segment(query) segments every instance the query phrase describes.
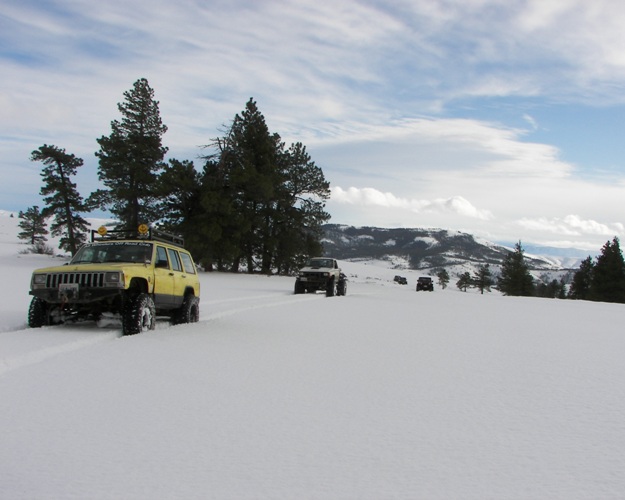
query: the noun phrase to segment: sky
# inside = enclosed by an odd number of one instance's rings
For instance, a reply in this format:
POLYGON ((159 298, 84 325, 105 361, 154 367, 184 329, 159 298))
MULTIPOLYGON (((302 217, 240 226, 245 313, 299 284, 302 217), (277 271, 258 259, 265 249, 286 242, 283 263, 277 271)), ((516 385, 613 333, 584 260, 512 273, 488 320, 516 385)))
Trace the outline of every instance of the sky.
POLYGON ((110 122, 120 118, 117 106, 137 79, 146 78, 154 91, 167 132, 162 141, 169 150, 167 159, 192 160, 201 169, 203 147, 220 135, 252 97, 270 128, 288 144, 302 142, 331 185, 332 195, 326 206, 333 223, 385 227, 430 227, 465 231, 498 243, 521 241, 526 244, 578 248, 596 256, 606 241, 625 235, 625 140, 625 3, 614 0, 497 0, 297 1, 141 0, 108 2, 4 0, 0 20, 0 209, 17 211, 40 204, 41 164, 30 161, 31 151, 50 143, 85 160, 75 180, 83 197, 98 188, 96 140, 111 133, 110 122))

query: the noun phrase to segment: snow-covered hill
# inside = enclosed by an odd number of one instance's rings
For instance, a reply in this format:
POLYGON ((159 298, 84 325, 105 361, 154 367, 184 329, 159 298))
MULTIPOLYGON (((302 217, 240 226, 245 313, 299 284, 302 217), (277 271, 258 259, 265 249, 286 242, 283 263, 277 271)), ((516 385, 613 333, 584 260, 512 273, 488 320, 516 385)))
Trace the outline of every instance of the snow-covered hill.
MULTIPOLYGON (((397 269, 435 270, 445 268, 450 274, 468 271, 472 273, 479 265, 488 264, 494 269, 498 269, 511 248, 496 244, 463 232, 440 229, 406 228, 396 228, 392 229, 369 227, 357 227, 334 224, 326 224, 324 228, 324 237, 323 241, 325 254, 341 259, 359 261, 379 260, 397 269)), ((568 254, 563 251, 557 252, 544 248, 545 252, 540 253, 541 247, 532 247, 533 252, 525 252, 526 261, 538 277, 542 272, 567 270, 576 267, 580 259, 576 250, 571 249, 568 254)))
POLYGON ((15 235, 15 220, 0 216, 0 252, 3 284, 0 293, 0 497, 10 499, 178 499, 293 499, 620 499, 625 491, 625 362, 625 336, 620 329, 624 305, 463 293, 452 287, 431 292, 414 292, 415 271, 406 271, 409 287, 392 283, 395 270, 364 263, 342 262, 350 278, 347 297, 293 294, 293 278, 202 273, 201 319, 197 324, 172 327, 161 320, 155 332, 120 338, 118 324, 101 327, 89 323, 38 329, 25 328, 30 271, 51 258, 21 254, 15 235))

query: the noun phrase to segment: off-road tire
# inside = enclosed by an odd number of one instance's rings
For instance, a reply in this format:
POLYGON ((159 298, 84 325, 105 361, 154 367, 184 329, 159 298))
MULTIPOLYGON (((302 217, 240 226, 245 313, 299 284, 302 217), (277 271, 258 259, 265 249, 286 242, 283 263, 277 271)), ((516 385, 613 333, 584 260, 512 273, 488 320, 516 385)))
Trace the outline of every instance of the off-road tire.
POLYGON ((337 288, 337 296, 345 296, 347 293, 347 280, 342 278, 341 280, 340 278, 337 288))
POLYGON ((182 306, 175 312, 174 317, 174 324, 178 324, 195 323, 199 321, 199 298, 193 295, 189 295, 185 296, 182 306))
POLYGON ((127 302, 123 313, 122 324, 122 335, 131 335, 155 329, 155 306, 152 297, 145 293, 141 293, 131 298, 127 302))
POLYGON ((33 297, 29 307, 28 316, 28 326, 32 328, 38 328, 49 324, 48 309, 48 304, 43 300, 37 297, 33 297))
POLYGON ((326 287, 326 297, 332 297, 337 294, 336 293, 336 282, 334 278, 332 278, 328 280, 326 287))
POLYGON ((294 294, 304 294, 306 291, 305 285, 301 282, 298 280, 296 280, 294 288, 294 294))

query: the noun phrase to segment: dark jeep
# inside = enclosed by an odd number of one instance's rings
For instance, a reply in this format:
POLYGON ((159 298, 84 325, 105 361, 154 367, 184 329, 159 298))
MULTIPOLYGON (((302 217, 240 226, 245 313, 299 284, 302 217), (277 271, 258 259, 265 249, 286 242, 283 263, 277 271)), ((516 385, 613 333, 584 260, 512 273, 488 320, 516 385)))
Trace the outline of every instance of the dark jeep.
POLYGON ((401 285, 407 285, 407 278, 402 276, 396 275, 394 278, 394 282, 395 282, 401 285))
POLYGON ((433 291, 434 287, 433 282, 431 277, 419 277, 417 281, 416 289, 417 293, 419 291, 433 291))

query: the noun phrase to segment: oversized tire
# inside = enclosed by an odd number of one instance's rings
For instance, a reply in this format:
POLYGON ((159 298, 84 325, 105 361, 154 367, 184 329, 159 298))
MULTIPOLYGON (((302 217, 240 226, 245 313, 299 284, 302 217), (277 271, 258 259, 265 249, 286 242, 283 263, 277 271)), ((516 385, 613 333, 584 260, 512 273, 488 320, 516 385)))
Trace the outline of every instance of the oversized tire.
POLYGON ((298 280, 296 280, 294 288, 294 294, 302 294, 306 293, 306 289, 304 284, 298 280))
POLYGON ((328 282, 326 286, 326 297, 333 297, 336 293, 336 283, 334 278, 331 278, 328 282))
POLYGON ((155 306, 152 297, 145 293, 141 293, 128 300, 123 314, 122 323, 122 331, 123 335, 131 335, 155 329, 155 306))
POLYGON ((38 328, 49 324, 48 310, 49 308, 48 304, 43 300, 37 297, 33 297, 29 307, 28 316, 28 326, 32 328, 38 328))
POLYGON ((347 293, 347 280, 343 278, 342 277, 339 281, 337 288, 337 295, 340 296, 345 296, 347 293))
POLYGON ((174 315, 174 324, 194 323, 199 321, 199 298, 190 294, 185 296, 182 306, 178 309, 174 315))

